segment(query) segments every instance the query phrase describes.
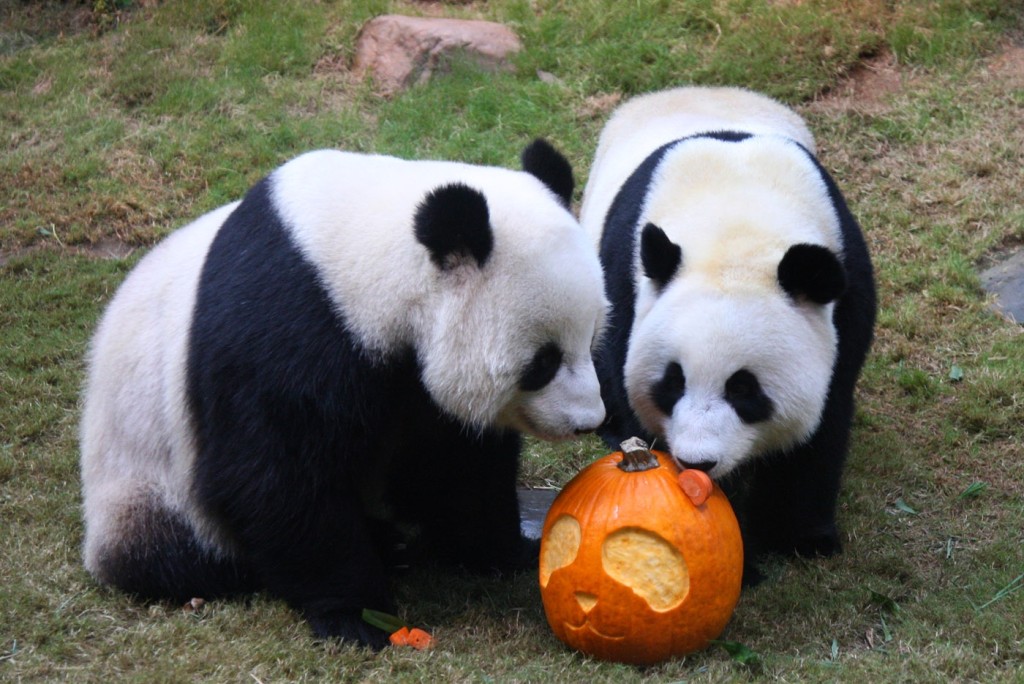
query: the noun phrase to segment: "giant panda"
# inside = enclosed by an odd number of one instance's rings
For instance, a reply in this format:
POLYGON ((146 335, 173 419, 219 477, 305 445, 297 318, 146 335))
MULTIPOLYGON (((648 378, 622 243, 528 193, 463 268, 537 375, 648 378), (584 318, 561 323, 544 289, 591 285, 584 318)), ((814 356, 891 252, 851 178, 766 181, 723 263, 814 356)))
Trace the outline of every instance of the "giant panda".
POLYGON ((595 358, 609 416, 600 433, 611 446, 635 434, 664 445, 682 467, 700 468, 722 482, 736 509, 745 543, 747 585, 762 580, 756 559, 766 553, 832 556, 841 550, 835 515, 854 408, 854 387, 872 339, 876 305, 872 265, 863 235, 832 178, 816 160, 814 139, 800 116, 768 97, 738 88, 683 87, 639 96, 618 107, 602 132, 582 202, 580 220, 598 247, 612 307, 606 337, 595 358))
POLYGON ((111 300, 91 342, 80 434, 85 526, 84 564, 99 582, 147 599, 187 600, 265 591, 298 609, 318 637, 338 637, 378 648, 388 636, 361 621, 362 609, 395 610, 387 578, 396 529, 412 532, 432 559, 487 571, 533 566, 537 545, 521 536, 515 482, 521 433, 556 441, 594 430, 606 417, 591 354, 607 310, 598 258, 568 206, 573 185, 572 168, 554 148, 539 139, 523 152, 524 171, 324 150, 304 154, 273 171, 236 203, 217 209, 173 233, 138 263, 111 300))

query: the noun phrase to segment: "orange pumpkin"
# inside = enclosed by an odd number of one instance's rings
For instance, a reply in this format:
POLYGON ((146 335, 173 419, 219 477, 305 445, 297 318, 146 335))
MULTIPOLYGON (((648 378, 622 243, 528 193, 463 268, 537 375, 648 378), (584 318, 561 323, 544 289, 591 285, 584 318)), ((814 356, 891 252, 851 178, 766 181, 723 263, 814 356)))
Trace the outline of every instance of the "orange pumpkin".
POLYGON ((703 502, 695 504, 683 489, 701 490, 700 477, 683 476, 668 454, 649 451, 641 440, 627 440, 622 450, 593 462, 568 483, 550 507, 543 527, 540 557, 540 589, 547 619, 556 636, 568 645, 600 659, 637 664, 651 664, 705 647, 724 630, 739 598, 744 554, 737 520, 725 495, 705 477, 710 490, 694 491, 703 502))

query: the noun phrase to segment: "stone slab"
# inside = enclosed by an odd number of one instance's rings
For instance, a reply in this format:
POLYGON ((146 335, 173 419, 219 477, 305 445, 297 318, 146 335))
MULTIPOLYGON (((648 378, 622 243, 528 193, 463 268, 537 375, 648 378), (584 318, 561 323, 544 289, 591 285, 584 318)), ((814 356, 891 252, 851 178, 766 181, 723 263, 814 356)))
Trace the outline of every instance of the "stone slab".
POLYGON ((520 488, 518 492, 521 520, 521 530, 525 537, 539 540, 546 515, 552 503, 559 492, 552 489, 532 489, 520 488))
POLYGON ((986 291, 995 295, 995 305, 1001 313, 1011 318, 1018 323, 1024 324, 1024 249, 1022 249, 984 271, 980 275, 981 282, 986 291))

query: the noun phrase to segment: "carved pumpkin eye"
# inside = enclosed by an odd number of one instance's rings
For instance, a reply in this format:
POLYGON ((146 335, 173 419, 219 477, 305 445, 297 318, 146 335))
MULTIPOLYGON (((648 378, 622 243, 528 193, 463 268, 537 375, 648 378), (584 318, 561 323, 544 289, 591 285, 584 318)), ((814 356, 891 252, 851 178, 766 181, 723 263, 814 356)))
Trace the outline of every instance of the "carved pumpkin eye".
POLYGON ((646 601, 654 610, 665 611, 679 605, 689 593, 689 571, 681 553, 662 537, 652 531, 634 527, 618 529, 609 534, 602 543, 602 565, 606 573, 615 580, 629 587, 646 601))
POLYGON ((581 528, 579 522, 571 516, 563 515, 556 520, 549 531, 540 560, 540 582, 542 586, 546 586, 552 573, 560 568, 571 565, 575 560, 580 547, 581 539, 581 528))

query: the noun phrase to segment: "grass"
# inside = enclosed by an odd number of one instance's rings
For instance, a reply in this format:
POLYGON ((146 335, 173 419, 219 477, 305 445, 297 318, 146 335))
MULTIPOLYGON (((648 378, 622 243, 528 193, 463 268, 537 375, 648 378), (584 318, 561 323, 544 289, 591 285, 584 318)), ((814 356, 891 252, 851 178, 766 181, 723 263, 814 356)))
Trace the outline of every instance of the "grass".
MULTIPOLYGON (((991 312, 975 271, 995 256, 1024 244, 1024 139, 1023 16, 1012 2, 932 0, 604 2, 540 0, 438 5, 367 0, 297 3, 197 0, 186 3, 0 2, 0 336, 0 679, 15 681, 312 681, 316 680, 599 681, 1019 681, 1024 678, 1024 590, 1024 340, 1019 327, 991 312), (312 639, 298 616, 267 597, 209 604, 196 614, 163 604, 144 605, 97 586, 82 569, 76 434, 83 353, 96 318, 139 254, 184 221, 234 198, 276 165, 307 148, 326 146, 511 165, 528 139, 544 134, 568 152, 582 184, 601 124, 620 97, 685 82, 742 84, 782 97, 805 115, 818 138, 824 163, 835 174, 865 229, 877 269, 881 306, 875 346, 859 388, 859 406, 840 514, 847 551, 836 559, 771 562, 768 582, 745 593, 723 639, 746 646, 757 658, 745 663, 718 647, 647 670, 594 662, 561 648, 545 625, 534 574, 511 580, 414 572, 396 582, 402 613, 436 633, 440 646, 428 653, 392 650, 377 654, 312 639), (482 75, 467 67, 388 100, 345 74, 357 28, 374 14, 426 12, 505 21, 524 39, 514 74, 482 75), (837 100, 848 77, 858 78, 883 64, 898 76, 898 88, 837 100)), ((559 486, 604 449, 593 439, 566 445, 530 444, 521 477, 532 486, 559 486)))

